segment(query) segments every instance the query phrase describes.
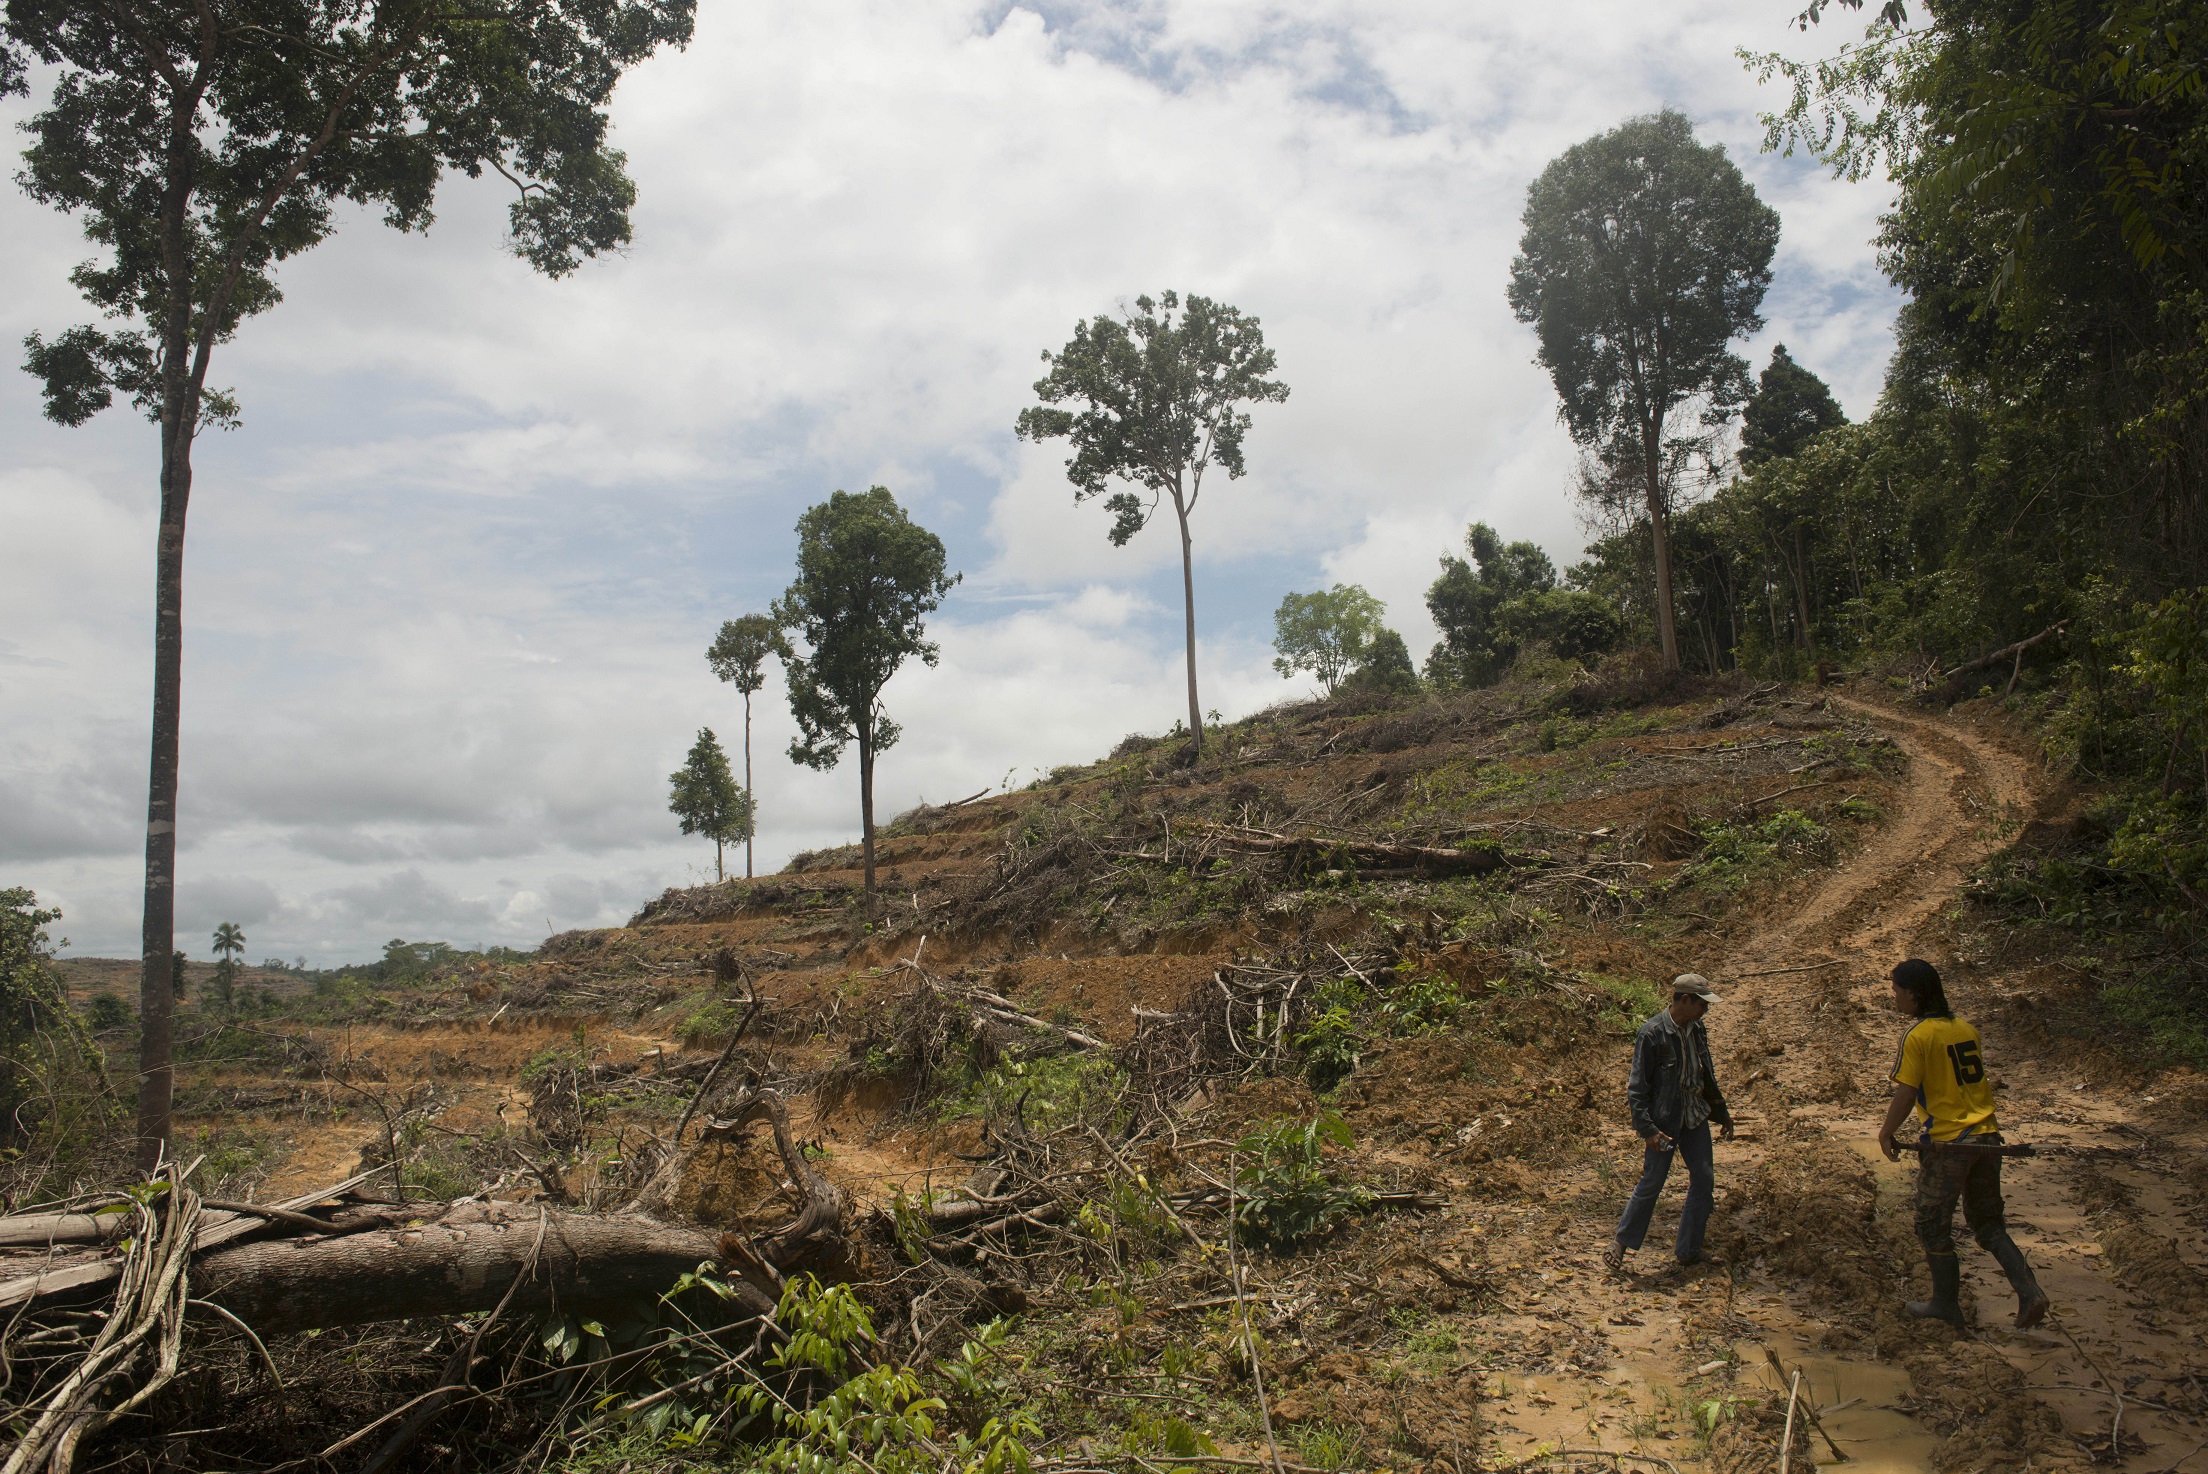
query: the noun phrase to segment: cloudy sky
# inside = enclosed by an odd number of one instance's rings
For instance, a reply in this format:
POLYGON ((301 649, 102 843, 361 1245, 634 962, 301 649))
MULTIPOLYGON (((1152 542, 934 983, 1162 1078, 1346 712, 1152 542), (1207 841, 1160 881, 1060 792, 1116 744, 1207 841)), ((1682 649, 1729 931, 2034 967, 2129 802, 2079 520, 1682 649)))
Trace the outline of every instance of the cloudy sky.
MULTIPOLYGON (((1757 151, 1762 94, 1734 49, 1829 50, 1856 24, 1794 33, 1795 0, 1567 0, 1531 7, 1421 0, 822 1, 778 6, 702 0, 695 42, 624 81, 614 127, 640 188, 632 250, 550 283, 501 250, 505 197, 493 185, 448 185, 427 236, 401 236, 364 217, 281 275, 287 301, 219 353, 211 380, 239 392, 245 426, 201 441, 189 534, 179 943, 200 956, 217 921, 244 924, 251 957, 366 958, 388 937, 528 945, 553 929, 619 922, 662 887, 711 876, 711 846, 677 834, 665 783, 701 725, 737 742, 742 708, 701 659, 721 619, 763 607, 788 580, 797 514, 832 489, 884 484, 946 542, 965 579, 934 620, 942 664, 899 674, 887 702, 907 733, 878 776, 883 814, 1095 757, 1127 731, 1167 728, 1180 706, 1177 553, 1166 525, 1114 550, 1100 508, 1074 508, 1058 448, 1021 445, 1010 431, 1040 364, 1079 318, 1167 286, 1224 298, 1261 318, 1293 397, 1258 411, 1245 479, 1209 486, 1195 528, 1204 705, 1235 717, 1296 692, 1268 669, 1271 611, 1284 592, 1355 580, 1382 598, 1417 653, 1433 638, 1421 600, 1438 556, 1478 517, 1572 562, 1583 540, 1565 491, 1573 454, 1503 290, 1527 183, 1556 152, 1633 114, 1676 105, 1737 159, 1784 223, 1757 363, 1781 340, 1860 416, 1874 403, 1896 306, 1867 246, 1886 192, 1757 151)), ((30 377, 0 370, 0 884, 34 887, 80 954, 134 954, 145 780, 156 445, 121 408, 74 432, 43 423, 30 377)), ((856 832, 856 772, 795 769, 778 679, 756 702, 761 868, 856 832)), ((85 320, 65 275, 88 251, 70 220, 0 193, 0 341, 85 320)))

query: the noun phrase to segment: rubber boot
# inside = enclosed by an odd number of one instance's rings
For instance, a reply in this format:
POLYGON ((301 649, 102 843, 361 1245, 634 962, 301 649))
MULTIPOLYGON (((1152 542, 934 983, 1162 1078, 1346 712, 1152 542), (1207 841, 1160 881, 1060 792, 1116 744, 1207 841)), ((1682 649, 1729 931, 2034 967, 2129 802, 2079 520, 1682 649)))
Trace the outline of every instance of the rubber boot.
POLYGON ((1960 1328, 1964 1324, 1959 1299, 1961 1277, 1959 1259, 1954 1253, 1927 1255, 1933 1288, 1933 1297, 1928 1301, 1907 1303, 1905 1308, 1909 1315, 1922 1319, 1938 1319, 1960 1328))
POLYGON ((1999 1262, 2018 1297, 2018 1308, 2014 1324, 2019 1329, 2028 1329, 2039 1324, 2046 1317, 2051 1301, 2039 1284, 2023 1252, 2008 1235, 2003 1234, 1986 1246, 1999 1262))

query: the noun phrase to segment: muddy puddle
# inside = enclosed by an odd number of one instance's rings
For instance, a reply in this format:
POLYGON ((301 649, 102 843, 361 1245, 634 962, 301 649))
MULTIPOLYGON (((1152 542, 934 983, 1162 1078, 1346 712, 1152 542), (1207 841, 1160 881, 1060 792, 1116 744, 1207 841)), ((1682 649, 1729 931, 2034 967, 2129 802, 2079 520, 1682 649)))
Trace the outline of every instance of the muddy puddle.
MULTIPOLYGON (((1846 1467, 1854 1474, 1928 1474, 1941 1437, 1898 1408, 1910 1398, 1909 1376, 1900 1366, 1799 1352, 1786 1344, 1772 1344, 1790 1373, 1800 1372, 1800 1395, 1847 1458, 1846 1467)), ((1735 1346, 1742 1369, 1735 1386, 1783 1395, 1788 1387, 1767 1359, 1765 1343, 1744 1341, 1735 1346)), ((1840 1464, 1824 1441, 1813 1437, 1812 1446, 1820 1466, 1840 1464)))

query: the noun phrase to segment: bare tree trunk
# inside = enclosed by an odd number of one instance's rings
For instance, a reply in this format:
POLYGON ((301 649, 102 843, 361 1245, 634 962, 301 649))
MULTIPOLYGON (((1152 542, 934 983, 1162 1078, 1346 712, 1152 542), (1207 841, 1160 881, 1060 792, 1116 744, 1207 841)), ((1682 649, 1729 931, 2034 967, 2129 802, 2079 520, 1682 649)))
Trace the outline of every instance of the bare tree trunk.
POLYGON ((1793 528, 1794 557, 1792 570, 1796 596, 1798 628, 1797 633, 1797 645, 1807 654, 1814 655, 1814 641, 1811 626, 1811 614, 1807 588, 1809 569, 1801 525, 1798 519, 1793 528))
POLYGON ((169 1138, 173 1077, 175 819, 177 811, 182 633, 181 596, 185 513, 190 473, 188 458, 164 455, 162 517, 158 533, 155 663, 145 860, 141 989, 142 1025, 138 1089, 138 1161, 142 1170, 153 1169, 169 1138))
POLYGON ((1673 596, 1667 511, 1663 494, 1661 467, 1661 423, 1652 426, 1644 422, 1642 429, 1646 502, 1651 524, 1657 618, 1662 667, 1667 670, 1678 670, 1680 663, 1673 596))
POLYGON ((169 176, 162 203, 161 244, 168 297, 162 325, 162 449, 156 567, 156 618, 141 949, 141 1031, 138 1088, 138 1166, 145 1172, 159 1163, 169 1139, 173 1087, 174 943, 175 871, 181 696, 183 554, 191 478, 190 452, 197 423, 196 395, 186 367, 190 332, 191 264, 184 219, 193 187, 191 116, 181 105, 171 120, 169 176))
POLYGON ((1680 661, 1673 595, 1667 513, 1662 490, 1659 441, 1660 427, 1654 432, 1643 426, 1647 506, 1652 528, 1658 626, 1663 669, 1679 670, 1680 661))
POLYGON ((747 801, 746 852, 746 880, 754 877, 754 848, 756 825, 756 798, 753 785, 751 729, 751 692, 744 692, 745 708, 744 740, 745 788, 747 801))
POLYGON ((716 882, 725 881, 725 870, 723 861, 724 849, 724 840, 717 834, 715 838, 716 848, 716 882))
POLYGON ((1192 544, 1186 507, 1177 486, 1173 494, 1178 523, 1183 568, 1185 637, 1189 726, 1195 750, 1201 752, 1204 739, 1204 729, 1199 700, 1196 661, 1196 628, 1193 597, 1192 544))
POLYGON ((866 914, 869 921, 874 919, 876 912, 876 884, 873 788, 874 754, 870 720, 860 724, 857 735, 859 756, 862 814, 862 847, 866 914))

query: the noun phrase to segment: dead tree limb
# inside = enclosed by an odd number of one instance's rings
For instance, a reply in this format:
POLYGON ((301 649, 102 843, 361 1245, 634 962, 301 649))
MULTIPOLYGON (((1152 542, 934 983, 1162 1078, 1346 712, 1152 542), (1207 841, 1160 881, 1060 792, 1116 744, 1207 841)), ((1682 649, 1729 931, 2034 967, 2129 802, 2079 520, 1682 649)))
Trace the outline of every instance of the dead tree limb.
POLYGON ((1513 854, 1495 848, 1459 849, 1346 838, 1280 834, 1269 831, 1214 825, 1205 828, 1218 835, 1224 846, 1251 852, 1281 854, 1310 866, 1329 861, 1365 869, 1402 868, 1437 874, 1482 874, 1546 864, 1546 856, 1513 854))
POLYGON ((2060 621, 2039 633, 1958 665, 1945 671, 1944 676, 1952 688, 1958 678, 1970 672, 2008 660, 2014 660, 2008 689, 2012 691, 2021 672, 2021 663, 2024 653, 2043 642, 2060 635, 2066 629, 2067 621, 2060 621))

